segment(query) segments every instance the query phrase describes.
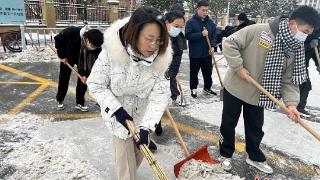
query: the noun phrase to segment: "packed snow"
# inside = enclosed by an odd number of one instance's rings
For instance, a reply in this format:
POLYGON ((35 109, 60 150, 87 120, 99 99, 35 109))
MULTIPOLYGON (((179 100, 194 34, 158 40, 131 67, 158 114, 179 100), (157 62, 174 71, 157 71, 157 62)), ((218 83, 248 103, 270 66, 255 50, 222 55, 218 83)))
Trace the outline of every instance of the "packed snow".
POLYGON ((56 54, 49 48, 48 47, 44 48, 38 48, 32 47, 34 48, 29 48, 25 50, 21 53, 0 53, 3 55, 0 55, 0 63, 8 63, 8 62, 12 63, 37 62, 51 62, 58 61, 58 59, 57 54, 56 54))
POLYGON ((202 162, 202 161, 192 159, 188 161, 180 168, 178 180, 229 180, 243 180, 245 179, 238 176, 233 175, 224 171, 220 164, 216 164, 214 165, 202 162))

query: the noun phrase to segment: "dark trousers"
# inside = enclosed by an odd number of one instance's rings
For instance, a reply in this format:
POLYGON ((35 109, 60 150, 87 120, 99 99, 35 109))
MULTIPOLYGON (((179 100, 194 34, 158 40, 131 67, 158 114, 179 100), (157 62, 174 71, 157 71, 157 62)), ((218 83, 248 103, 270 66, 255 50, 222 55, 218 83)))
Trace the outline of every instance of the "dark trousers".
POLYGON ((198 75, 200 68, 202 73, 204 81, 204 88, 209 89, 211 89, 212 83, 212 77, 211 79, 213 65, 212 64, 212 57, 210 56, 203 58, 190 58, 190 89, 197 89, 198 83, 198 75))
POLYGON ((235 150, 235 128, 237 125, 242 108, 243 108, 243 114, 245 129, 246 152, 247 152, 251 160, 260 162, 264 162, 266 159, 263 153, 259 147, 261 142, 264 135, 262 128, 264 121, 264 109, 260 107, 251 105, 246 103, 232 95, 224 88, 223 99, 223 109, 222 120, 220 128, 220 139, 219 143, 220 147, 220 154, 224 157, 231 158, 235 150))
POLYGON ((299 103, 297 107, 298 110, 304 110, 306 106, 307 102, 307 100, 309 93, 312 89, 311 81, 308 79, 307 81, 299 85, 300 93, 300 99, 299 103))
MULTIPOLYGON (((59 102, 65 101, 64 100, 64 99, 67 93, 68 89, 69 82, 71 73, 71 69, 66 65, 60 62, 59 84, 58 87, 58 91, 56 96, 56 100, 59 102)), ((84 105, 85 101, 84 97, 87 89, 87 85, 83 84, 80 79, 79 77, 77 81, 76 94, 76 103, 79 104, 84 105)), ((70 65, 73 66, 73 64, 70 65)))
POLYGON ((173 100, 177 100, 176 99, 180 94, 179 90, 178 90, 176 78, 177 74, 178 74, 181 62, 181 58, 174 58, 170 66, 169 65, 169 69, 168 73, 170 77, 170 83, 171 97, 173 100))

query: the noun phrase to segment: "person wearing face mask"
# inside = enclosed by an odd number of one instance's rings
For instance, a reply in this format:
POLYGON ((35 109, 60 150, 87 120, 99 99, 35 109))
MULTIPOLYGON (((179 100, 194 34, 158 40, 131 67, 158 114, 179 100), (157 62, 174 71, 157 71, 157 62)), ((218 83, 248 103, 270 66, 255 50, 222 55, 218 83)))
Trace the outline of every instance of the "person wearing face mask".
POLYGON ((60 67, 59 80, 58 91, 56 96, 57 104, 57 109, 62 111, 65 107, 63 102, 67 93, 71 72, 71 70, 66 64, 67 61, 71 66, 77 65, 78 71, 82 78, 78 78, 76 90, 76 104, 75 108, 85 112, 89 110, 88 106, 85 105, 85 100, 84 96, 87 89, 86 80, 90 73, 92 67, 101 50, 101 46, 103 43, 103 34, 99 30, 95 29, 86 26, 82 28, 76 27, 69 27, 60 32, 59 34, 54 37, 58 56, 61 60, 60 67))
POLYGON ((243 12, 244 13, 240 13, 238 16, 238 18, 239 24, 236 29, 237 31, 245 27, 250 25, 255 24, 255 22, 251 20, 248 19, 247 15, 243 12))
POLYGON ((246 151, 248 155, 246 163, 266 173, 273 174, 273 169, 266 162, 266 157, 259 147, 264 134, 262 129, 264 121, 264 108, 274 108, 275 104, 264 94, 259 91, 250 81, 249 76, 253 78, 278 99, 282 99, 289 110, 288 118, 297 123, 300 121, 300 114, 297 109, 299 101, 299 85, 307 80, 307 74, 305 65, 304 42, 307 36, 313 32, 313 30, 319 26, 319 14, 314 8, 306 6, 302 6, 292 12, 290 18, 278 17, 267 24, 257 24, 249 26, 238 31, 226 38, 223 42, 223 53, 228 63, 229 67, 225 76, 224 83, 225 88, 224 90, 222 119, 220 127, 220 136, 219 145, 222 165, 225 170, 232 170, 231 158, 235 149, 235 129, 237 125, 241 111, 243 111, 243 115, 245 130, 246 151))
POLYGON ((176 77, 179 71, 180 66, 182 57, 182 55, 184 48, 184 44, 183 40, 185 39, 183 32, 182 34, 182 29, 185 23, 184 16, 181 12, 177 11, 173 11, 166 14, 165 15, 166 24, 170 38, 172 43, 173 53, 173 58, 171 63, 166 74, 167 78, 170 79, 171 98, 173 103, 173 105, 179 105, 181 106, 186 105, 181 100, 179 91, 177 85, 176 77))
POLYGON ((187 21, 185 29, 185 35, 188 42, 189 47, 190 69, 190 85, 191 95, 193 98, 197 98, 198 74, 201 68, 204 81, 204 85, 203 92, 207 95, 217 95, 216 92, 211 90, 212 84, 212 67, 213 69, 212 61, 211 52, 214 52, 214 48, 216 45, 216 26, 213 21, 209 18, 208 13, 209 9, 209 5, 207 1, 199 1, 197 4, 196 14, 189 20, 187 21), (210 51, 209 49, 206 37, 208 37, 212 48, 210 51))
POLYGON ((150 149, 157 149, 156 145, 150 140, 150 133, 155 131, 156 124, 158 124, 168 103, 170 97, 169 84, 164 75, 172 59, 172 51, 166 26, 160 11, 149 7, 141 7, 133 12, 132 16, 115 22, 104 32, 104 43, 100 54, 93 67, 90 75, 87 81, 90 95, 97 101, 101 108, 101 115, 106 125, 110 130, 113 136, 113 144, 115 151, 115 161, 117 180, 137 180, 137 170, 143 159, 143 157, 138 148, 140 144, 148 145, 150 149), (126 125, 125 120, 131 120, 138 129, 140 137, 139 142, 135 142, 126 125))
MULTIPOLYGON (((173 58, 171 63, 168 69, 165 74, 166 79, 170 80, 170 85, 171 95, 172 105, 184 106, 185 104, 184 100, 181 98, 179 90, 178 90, 176 77, 179 71, 180 66, 182 57, 183 51, 185 48, 184 40, 185 40, 184 34, 182 33, 182 29, 184 25, 185 21, 183 13, 180 11, 172 11, 165 14, 165 21, 168 31, 172 45, 173 53, 173 58)), ((155 133, 159 136, 161 135, 163 130, 162 131, 161 120, 157 126, 156 125, 155 133)))

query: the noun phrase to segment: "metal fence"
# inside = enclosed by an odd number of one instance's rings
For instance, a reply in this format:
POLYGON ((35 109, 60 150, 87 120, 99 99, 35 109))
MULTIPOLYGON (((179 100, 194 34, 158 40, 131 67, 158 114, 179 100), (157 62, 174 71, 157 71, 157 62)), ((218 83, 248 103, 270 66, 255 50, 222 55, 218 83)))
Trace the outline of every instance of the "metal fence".
MULTIPOLYGON (((92 4, 92 3, 88 4, 82 3, 82 4, 70 2, 60 2, 60 0, 53 0, 54 4, 56 17, 56 21, 57 25, 83 24, 86 23, 94 25, 105 25, 109 24, 111 20, 109 15, 112 13, 118 13, 118 18, 122 18, 126 17, 130 15, 132 11, 128 8, 121 7, 115 8, 106 3, 96 3, 92 4)), ((45 0, 25 0, 26 20, 26 24, 41 24, 45 21, 43 20, 42 7, 45 0)))
POLYGON ((26 19, 26 23, 33 23, 42 24, 43 17, 42 14, 42 4, 41 0, 25 0, 25 7, 26 19))
POLYGON ((55 1, 54 4, 56 15, 57 24, 81 24, 86 23, 94 25, 102 25, 109 24, 111 20, 110 17, 110 13, 114 12, 114 13, 118 12, 118 18, 122 18, 128 16, 129 16, 131 11, 127 8, 123 8, 121 7, 115 9, 111 6, 105 3, 86 4, 66 3, 55 1))

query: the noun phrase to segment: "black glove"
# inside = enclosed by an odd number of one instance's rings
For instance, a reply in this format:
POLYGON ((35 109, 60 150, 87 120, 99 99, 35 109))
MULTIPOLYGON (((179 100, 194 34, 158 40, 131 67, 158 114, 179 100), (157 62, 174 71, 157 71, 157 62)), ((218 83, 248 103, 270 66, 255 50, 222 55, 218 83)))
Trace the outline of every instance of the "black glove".
POLYGON ((119 108, 114 114, 116 116, 116 120, 120 123, 128 130, 129 130, 125 122, 126 120, 130 120, 133 121, 133 118, 128 114, 126 110, 123 109, 123 107, 119 108))
POLYGON ((140 138, 138 142, 135 142, 135 143, 138 148, 139 150, 140 148, 138 147, 142 144, 146 144, 145 145, 149 146, 150 141, 149 132, 149 131, 142 129, 141 128, 139 134, 140 138))

